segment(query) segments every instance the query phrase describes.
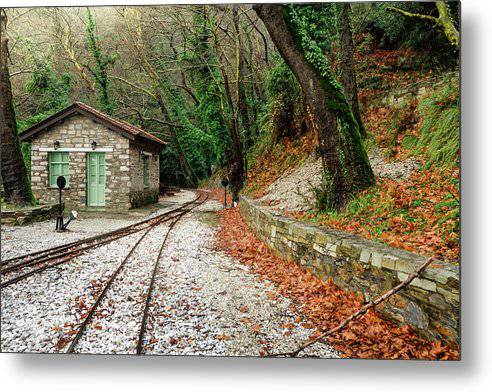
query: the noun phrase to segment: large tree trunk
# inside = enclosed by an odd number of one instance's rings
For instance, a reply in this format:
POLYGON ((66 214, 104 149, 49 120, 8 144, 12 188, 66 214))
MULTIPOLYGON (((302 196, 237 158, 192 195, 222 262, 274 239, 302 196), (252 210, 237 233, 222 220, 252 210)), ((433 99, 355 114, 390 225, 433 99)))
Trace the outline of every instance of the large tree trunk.
POLYGON ((341 208, 353 194, 370 186, 374 183, 374 177, 365 151, 362 145, 357 123, 342 92, 338 90, 337 84, 330 74, 324 76, 306 59, 303 48, 296 45, 296 32, 291 30, 283 14, 287 15, 288 10, 279 5, 256 4, 253 7, 264 23, 272 39, 283 57, 295 75, 301 86, 306 103, 314 118, 314 124, 317 129, 319 149, 323 164, 323 202, 321 203, 324 208, 341 208))
POLYGON ((33 198, 27 173, 20 147, 12 95, 8 63, 8 40, 6 32, 7 16, 4 9, 0 9, 0 36, 1 40, 0 55, 1 59, 0 70, 0 103, 1 107, 0 118, 1 140, 1 174, 5 199, 9 201, 20 203, 31 203, 33 198))
POLYGON ((359 126, 359 131, 362 138, 366 138, 366 131, 361 117, 358 99, 358 91, 354 63, 354 47, 350 22, 349 12, 351 7, 349 3, 345 3, 341 5, 342 9, 340 16, 340 20, 339 24, 340 28, 340 62, 342 81, 345 95, 350 106, 355 119, 359 126))
POLYGON ((246 151, 252 146, 251 124, 248 111, 247 97, 244 84, 245 80, 245 69, 244 48, 240 33, 239 22, 239 12, 238 14, 239 6, 234 4, 233 9, 233 18, 235 34, 236 56, 237 71, 236 74, 237 78, 236 82, 237 98, 237 110, 242 121, 242 125, 244 132, 244 149, 245 153, 243 156, 245 160, 244 166, 247 171, 246 151))

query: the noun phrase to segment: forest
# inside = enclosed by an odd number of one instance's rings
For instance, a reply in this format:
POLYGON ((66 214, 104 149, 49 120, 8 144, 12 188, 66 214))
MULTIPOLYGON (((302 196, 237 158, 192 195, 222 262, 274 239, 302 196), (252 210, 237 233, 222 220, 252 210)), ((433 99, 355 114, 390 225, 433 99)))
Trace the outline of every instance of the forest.
POLYGON ((458 262, 459 254, 459 2, 439 2, 329 3, 302 5, 223 5, 10 9, 2 10, 2 176, 4 201, 36 203, 29 191, 30 144, 18 142, 17 134, 78 100, 139 127, 170 143, 160 156, 160 182, 190 188, 218 188, 222 177, 228 176, 234 202, 242 194, 264 197, 269 186, 313 156, 321 161, 321 181, 312 187, 310 196, 312 208, 288 212, 297 218, 348 231, 401 248, 458 262), (380 175, 375 167, 390 168, 401 163, 407 176, 380 175))

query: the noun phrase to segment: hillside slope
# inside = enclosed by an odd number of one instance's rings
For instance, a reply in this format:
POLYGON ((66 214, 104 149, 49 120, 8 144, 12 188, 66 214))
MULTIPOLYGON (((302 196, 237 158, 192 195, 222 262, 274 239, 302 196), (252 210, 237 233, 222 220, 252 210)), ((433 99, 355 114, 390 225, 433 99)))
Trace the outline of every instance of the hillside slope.
POLYGON ((457 71, 438 75, 429 73, 416 78, 416 72, 401 72, 397 79, 405 82, 393 87, 388 83, 382 91, 364 89, 360 91, 364 122, 369 132, 367 147, 372 167, 377 179, 375 186, 355 196, 342 211, 316 211, 316 191, 321 181, 321 161, 315 157, 315 141, 309 133, 298 140, 285 140, 283 145, 257 159, 249 174, 246 190, 251 195, 287 214, 333 228, 351 232, 404 249, 453 261, 459 262, 459 95, 457 71))
MULTIPOLYGON (((315 191, 321 185, 322 169, 322 163, 320 158, 316 158, 315 155, 310 155, 303 163, 290 172, 286 173, 272 183, 265 191, 265 196, 261 197, 260 200, 271 205, 275 205, 280 209, 295 212, 314 210, 316 198, 315 191)), ((408 179, 413 172, 419 167, 419 163, 416 158, 412 157, 401 160, 394 160, 389 162, 384 158, 382 150, 377 147, 373 147, 369 152, 369 157, 373 171, 377 178, 383 179, 388 178, 393 180, 408 179)))

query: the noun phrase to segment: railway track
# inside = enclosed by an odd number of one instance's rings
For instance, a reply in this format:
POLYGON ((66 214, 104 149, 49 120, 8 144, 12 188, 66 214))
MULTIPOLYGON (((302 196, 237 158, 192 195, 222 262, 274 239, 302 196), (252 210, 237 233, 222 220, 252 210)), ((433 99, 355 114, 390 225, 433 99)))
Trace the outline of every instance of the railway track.
POLYGON ((177 216, 199 200, 201 196, 199 194, 196 198, 176 208, 161 214, 115 230, 95 236, 73 242, 55 247, 8 259, 2 262, 2 267, 0 273, 3 281, 0 285, 0 288, 4 288, 45 270, 51 268, 67 263, 88 250, 104 245, 108 243, 153 227, 157 225, 171 220, 177 216), (14 277, 9 277, 17 272, 18 274, 14 277), (4 281, 7 276, 8 280, 4 281))
MULTIPOLYGON (((205 203, 208 199, 208 195, 202 193, 196 199, 189 203, 172 217, 165 220, 171 222, 160 246, 157 258, 155 259, 149 284, 146 291, 145 298, 145 303, 140 324, 138 339, 136 350, 137 354, 144 354, 144 340, 149 311, 155 280, 159 267, 159 263, 167 240, 171 232, 180 219, 195 208, 205 203)), ((79 326, 76 334, 71 341, 66 353, 74 353, 76 348, 91 322, 103 300, 108 292, 113 286, 115 281, 129 261, 137 248, 142 242, 149 232, 163 223, 164 219, 153 224, 144 230, 144 232, 130 250, 124 259, 106 282, 103 289, 100 292, 95 301, 79 326)))

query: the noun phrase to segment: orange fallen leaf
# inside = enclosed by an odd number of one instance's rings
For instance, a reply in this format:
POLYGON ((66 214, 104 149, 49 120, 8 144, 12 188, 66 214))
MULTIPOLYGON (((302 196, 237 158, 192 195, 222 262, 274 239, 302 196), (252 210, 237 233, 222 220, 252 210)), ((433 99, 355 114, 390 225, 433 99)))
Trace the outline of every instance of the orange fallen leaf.
POLYGON ((225 341, 229 340, 232 338, 228 335, 224 334, 219 334, 221 335, 215 335, 214 338, 218 340, 225 341))
POLYGON ((261 326, 257 324, 253 324, 251 328, 254 333, 260 333, 261 329, 261 326))

